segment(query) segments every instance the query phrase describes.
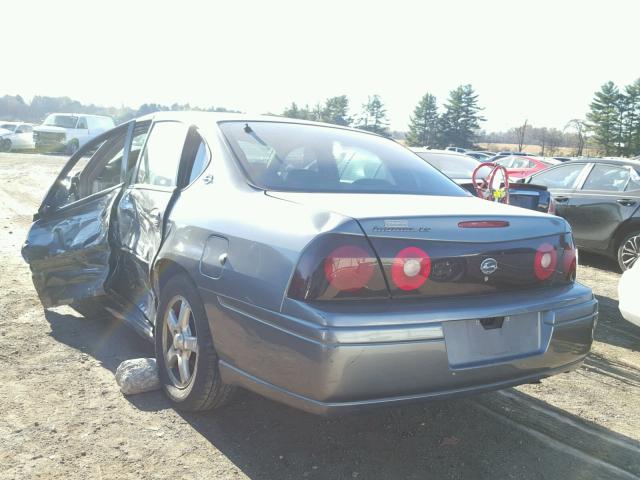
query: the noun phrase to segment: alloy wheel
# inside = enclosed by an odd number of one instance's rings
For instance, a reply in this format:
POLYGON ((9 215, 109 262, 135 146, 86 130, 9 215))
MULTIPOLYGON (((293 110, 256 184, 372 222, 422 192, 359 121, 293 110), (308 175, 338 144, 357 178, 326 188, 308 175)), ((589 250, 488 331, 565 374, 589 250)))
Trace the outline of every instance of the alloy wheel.
POLYGON ((640 234, 628 238, 622 246, 620 256, 621 262, 624 266, 626 270, 630 269, 636 262, 640 256, 640 234))
POLYGON ((195 377, 195 373, 198 350, 197 336, 192 308, 184 297, 177 294, 169 303, 165 313, 162 337, 163 356, 169 379, 176 388, 186 388, 195 377))

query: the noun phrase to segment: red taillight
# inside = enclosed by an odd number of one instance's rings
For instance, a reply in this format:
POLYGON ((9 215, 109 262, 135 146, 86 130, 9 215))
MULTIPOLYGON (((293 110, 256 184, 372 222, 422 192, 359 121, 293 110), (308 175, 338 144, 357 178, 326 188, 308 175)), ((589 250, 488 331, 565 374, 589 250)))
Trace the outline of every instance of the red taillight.
POLYGON ((355 246, 348 245, 335 248, 326 258, 324 262, 324 268, 325 276, 331 287, 339 291, 351 292, 355 292, 365 287, 373 275, 377 263, 365 249, 355 246))
POLYGON ((288 296, 293 299, 309 301, 343 300, 385 298, 390 296, 378 258, 365 237, 351 234, 326 234, 318 237, 308 245, 298 261, 289 285, 288 296))
POLYGON ((563 256, 563 269, 566 279, 570 281, 575 281, 577 272, 577 256, 575 247, 571 238, 570 234, 567 234, 569 241, 565 244, 563 256))
POLYGON ((542 244, 536 251, 534 262, 534 272, 536 277, 540 280, 547 280, 554 272, 557 265, 557 253, 555 247, 549 243, 542 244))
POLYGON ((459 222, 458 225, 459 228, 502 228, 507 227, 510 225, 508 221, 465 221, 463 222, 459 222))
POLYGON ((425 283, 429 276, 431 271, 431 260, 428 254, 419 248, 415 247, 408 247, 399 251, 393 261, 391 268, 391 273, 392 279, 395 285, 402 290, 408 291, 417 289, 425 283))
POLYGON ((552 215, 556 215, 556 207, 557 205, 555 200, 554 200, 552 196, 550 199, 547 213, 552 215))

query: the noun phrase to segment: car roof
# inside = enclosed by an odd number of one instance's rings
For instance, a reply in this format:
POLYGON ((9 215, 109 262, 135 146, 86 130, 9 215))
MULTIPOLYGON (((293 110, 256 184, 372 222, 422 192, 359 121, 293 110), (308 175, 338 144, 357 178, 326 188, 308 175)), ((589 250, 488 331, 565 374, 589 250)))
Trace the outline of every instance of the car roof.
POLYGON ((595 157, 592 158, 588 157, 583 158, 575 158, 569 161, 575 163, 601 163, 616 164, 633 166, 640 169, 640 160, 627 158, 617 158, 607 157, 609 158, 595 157))
POLYGON ((428 153, 441 154, 454 156, 465 157, 469 157, 465 153, 449 150, 435 149, 431 149, 420 147, 409 147, 409 149, 415 153, 428 153))
POLYGON ((297 119, 275 115, 220 112, 186 111, 160 111, 145 115, 134 120, 143 121, 148 120, 161 121, 174 120, 192 124, 203 127, 209 126, 215 123, 231 121, 258 122, 273 122, 290 123, 320 126, 360 132, 384 138, 388 138, 365 130, 334 124, 297 119))
POLYGON ((71 116, 79 117, 83 117, 105 118, 112 119, 112 117, 104 115, 87 114, 81 113, 59 112, 54 112, 47 115, 71 116))

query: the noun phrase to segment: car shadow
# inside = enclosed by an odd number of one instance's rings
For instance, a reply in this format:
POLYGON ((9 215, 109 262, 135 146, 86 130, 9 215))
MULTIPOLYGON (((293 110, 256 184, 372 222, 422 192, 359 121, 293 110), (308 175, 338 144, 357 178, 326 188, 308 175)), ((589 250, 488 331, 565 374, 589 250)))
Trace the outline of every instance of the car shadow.
POLYGON ((579 264, 582 265, 613 272, 620 273, 621 271, 618 262, 606 256, 593 253, 580 251, 579 254, 579 264))
POLYGON ((596 295, 599 305, 599 320, 594 335, 595 340, 600 342, 634 351, 640 351, 640 328, 624 319, 621 314, 618 307, 618 301, 606 296, 600 295, 596 295))
POLYGON ((122 322, 115 319, 106 312, 97 314, 93 313, 84 315, 69 308, 64 308, 64 314, 57 310, 45 310, 44 315, 51 328, 50 335, 58 341, 89 355, 99 361, 103 367, 115 373, 118 366, 123 360, 141 357, 154 357, 154 350, 152 344, 136 334, 131 328, 122 322))
MULTIPOLYGON (((625 478, 625 472, 640 476, 640 466, 636 461, 640 446, 635 440, 625 437, 514 390, 510 389, 474 397, 381 409, 335 418, 326 418, 310 415, 242 390, 230 405, 216 412, 196 413, 178 412, 193 428, 251 479, 323 478, 369 479, 410 478, 565 478, 570 479, 625 478), (518 396, 516 404, 505 403, 505 392, 518 396), (566 434, 568 426, 576 431, 570 435, 566 434)), ((138 336, 123 323, 105 315, 86 318, 66 308, 64 313, 46 310, 45 315, 51 326, 51 335, 58 341, 94 357, 105 368, 114 372, 121 360, 153 355, 152 345, 138 336)), ((160 391, 127 397, 131 404, 144 411, 159 411, 172 408, 160 391)), ((593 364, 605 373, 621 375, 606 359, 593 357, 593 364)), ((638 382, 637 373, 629 381, 638 382)))

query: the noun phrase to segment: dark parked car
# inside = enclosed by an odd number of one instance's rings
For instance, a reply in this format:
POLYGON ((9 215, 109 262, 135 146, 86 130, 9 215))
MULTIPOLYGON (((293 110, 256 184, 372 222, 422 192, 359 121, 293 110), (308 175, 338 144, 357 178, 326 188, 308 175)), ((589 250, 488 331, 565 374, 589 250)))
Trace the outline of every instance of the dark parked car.
POLYGON ((219 407, 238 385, 308 411, 323 413, 467 394, 529 382, 577 367, 589 352, 598 307, 591 290, 575 282, 576 258, 569 224, 559 217, 478 199, 393 140, 358 130, 281 118, 223 114, 163 112, 126 123, 90 142, 71 158, 43 201, 22 251, 31 268, 34 284, 45 307, 98 301, 154 342, 164 392, 178 408, 197 410, 219 407))
POLYGON ((568 220, 572 227, 576 244, 578 248, 608 256, 617 260, 622 270, 630 268, 640 255, 640 161, 634 160, 598 159, 581 159, 563 163, 531 176, 525 181, 544 185, 550 190, 557 204, 557 214, 568 220))

